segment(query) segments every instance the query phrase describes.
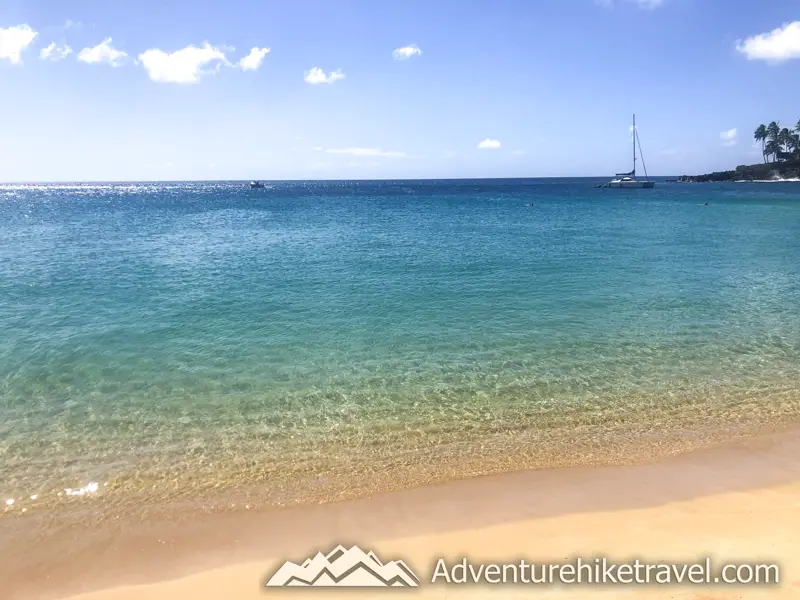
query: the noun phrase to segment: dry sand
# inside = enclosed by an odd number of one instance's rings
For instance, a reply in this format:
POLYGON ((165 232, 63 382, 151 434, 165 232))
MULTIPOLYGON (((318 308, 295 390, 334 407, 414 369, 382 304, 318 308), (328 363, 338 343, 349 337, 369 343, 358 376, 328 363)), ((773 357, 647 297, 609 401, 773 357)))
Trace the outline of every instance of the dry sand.
POLYGON ((488 596, 558 598, 661 598, 707 600, 763 598, 800 598, 800 431, 743 441, 717 449, 678 456, 650 465, 540 471, 478 478, 324 506, 210 517, 207 523, 182 524, 119 534, 120 538, 50 566, 40 561, 37 570, 21 572, 5 588, 15 598, 67 596, 82 600, 254 599, 267 597, 318 598, 327 594, 342 598, 384 598, 391 593, 422 598, 484 598, 488 596), (560 562, 569 557, 606 556, 616 561, 691 562, 710 555, 717 562, 777 562, 782 570, 780 586, 562 586, 558 587, 522 586, 429 585, 434 559, 441 557, 454 561, 464 554, 474 561, 512 562, 522 557, 538 562, 560 562), (356 544, 386 559, 402 558, 423 581, 418 590, 265 590, 260 584, 284 559, 300 562, 315 549, 328 549, 339 543, 356 544))

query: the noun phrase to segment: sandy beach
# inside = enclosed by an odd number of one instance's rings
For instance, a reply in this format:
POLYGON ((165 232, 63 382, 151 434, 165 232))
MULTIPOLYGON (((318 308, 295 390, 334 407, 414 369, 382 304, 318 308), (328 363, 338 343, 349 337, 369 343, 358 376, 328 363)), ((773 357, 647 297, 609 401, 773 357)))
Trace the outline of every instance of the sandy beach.
MULTIPOLYGON (((78 535, 72 538, 72 550, 56 557, 43 551, 38 560, 22 557, 12 568, 9 555, 4 556, 6 590, 13 599, 74 597, 86 600, 205 598, 314 597, 320 590, 263 590, 263 582, 285 559, 300 562, 318 550, 325 551, 341 543, 372 550, 385 560, 402 559, 421 578, 420 588, 408 592, 424 598, 486 597, 485 586, 429 584, 433 566, 439 557, 454 563, 464 555, 474 562, 512 562, 522 557, 541 563, 557 563, 576 557, 629 561, 690 563, 710 556, 716 566, 728 563, 777 563, 782 580, 778 586, 649 585, 557 586, 535 592, 546 598, 614 598, 625 597, 714 599, 800 597, 800 460, 800 431, 795 430, 735 442, 718 448, 690 453, 646 465, 543 470, 483 477, 379 495, 354 501, 260 512, 238 511, 185 522, 146 520, 121 526, 104 537, 88 533, 83 548, 78 535)), ((490 591, 505 597, 529 597, 530 588, 496 584, 490 591)), ((381 590, 338 590, 335 596, 381 597, 381 590)))

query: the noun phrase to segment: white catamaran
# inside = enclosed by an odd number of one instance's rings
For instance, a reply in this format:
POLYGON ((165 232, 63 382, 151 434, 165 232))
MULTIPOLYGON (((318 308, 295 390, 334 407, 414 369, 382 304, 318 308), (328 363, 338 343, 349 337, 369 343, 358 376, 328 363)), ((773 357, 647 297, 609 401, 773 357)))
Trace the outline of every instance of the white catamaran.
POLYGON ((644 163, 643 153, 642 153, 636 126, 635 113, 633 116, 633 128, 632 132, 633 146, 633 170, 628 173, 618 173, 613 180, 606 184, 606 187, 613 188, 655 188, 655 182, 650 180, 647 175, 646 165, 644 163), (645 172, 645 179, 636 179, 636 163, 637 159, 636 152, 637 144, 639 144, 639 151, 642 158, 642 162, 645 172))

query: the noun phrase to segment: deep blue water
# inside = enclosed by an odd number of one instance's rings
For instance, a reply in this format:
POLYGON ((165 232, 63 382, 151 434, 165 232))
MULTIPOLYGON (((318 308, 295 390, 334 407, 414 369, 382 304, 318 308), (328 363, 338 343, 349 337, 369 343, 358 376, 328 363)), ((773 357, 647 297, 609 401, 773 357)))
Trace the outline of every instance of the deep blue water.
POLYGON ((367 439, 388 449, 401 438, 380 432, 439 432, 469 424, 469 437, 532 418, 545 408, 664 403, 678 397, 729 410, 756 402, 766 415, 779 403, 795 406, 800 385, 800 184, 661 184, 654 190, 594 190, 594 179, 532 180, 352 182, 278 182, 254 191, 241 182, 0 186, 0 487, 0 495, 78 486, 86 482, 168 472, 177 479, 199 462, 233 465, 245 455, 281 462, 330 442, 358 452, 367 439))

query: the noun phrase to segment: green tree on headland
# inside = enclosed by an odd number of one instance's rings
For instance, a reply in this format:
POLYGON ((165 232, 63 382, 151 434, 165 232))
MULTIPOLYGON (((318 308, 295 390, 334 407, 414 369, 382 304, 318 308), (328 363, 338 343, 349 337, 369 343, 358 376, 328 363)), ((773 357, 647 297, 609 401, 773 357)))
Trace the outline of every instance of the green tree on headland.
POLYGON ((797 159, 798 151, 800 151, 800 134, 796 133, 790 133, 787 144, 787 150, 792 156, 797 159))
POLYGON ((771 162, 785 161, 789 160, 793 161, 800 160, 800 119, 792 130, 785 128, 781 128, 779 122, 773 121, 766 126, 762 124, 758 126, 754 133, 754 140, 762 142, 762 153, 765 164, 771 156, 771 162))

